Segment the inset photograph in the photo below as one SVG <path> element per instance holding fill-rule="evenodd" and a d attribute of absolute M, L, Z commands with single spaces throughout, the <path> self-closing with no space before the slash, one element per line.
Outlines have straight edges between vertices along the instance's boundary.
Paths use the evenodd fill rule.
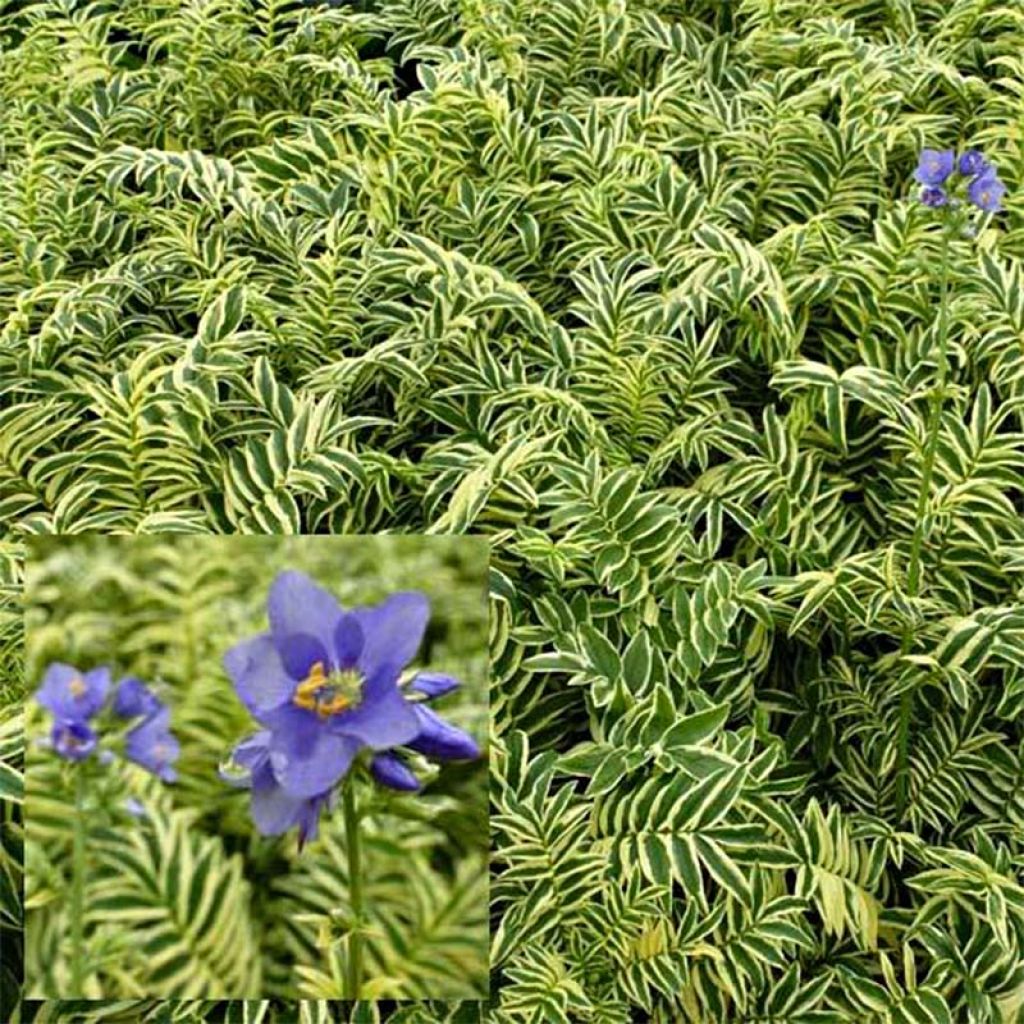
<path fill-rule="evenodd" d="M 378 536 L 310 537 L 83 536 L 35 538 L 30 542 L 26 575 L 26 618 L 25 981 L 26 998 L 484 999 L 488 990 L 487 686 L 488 682 L 487 543 L 474 537 Z"/>

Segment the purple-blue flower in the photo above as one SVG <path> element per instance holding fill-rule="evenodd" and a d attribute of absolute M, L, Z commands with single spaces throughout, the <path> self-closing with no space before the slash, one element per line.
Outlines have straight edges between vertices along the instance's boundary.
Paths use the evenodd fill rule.
<path fill-rule="evenodd" d="M 965 176 L 978 176 L 982 175 L 990 169 L 990 165 L 980 150 L 972 149 L 961 154 L 958 161 L 958 169 L 960 173 Z"/>
<path fill-rule="evenodd" d="M 125 756 L 146 769 L 166 782 L 176 781 L 177 773 L 173 766 L 180 753 L 180 744 L 170 730 L 170 710 L 165 706 L 128 731 L 125 741 Z"/>
<path fill-rule="evenodd" d="M 945 150 L 923 149 L 920 155 L 918 165 L 914 173 L 915 179 L 922 184 L 934 186 L 942 185 L 954 170 L 955 162 L 955 155 L 952 149 Z"/>
<path fill-rule="evenodd" d="M 332 805 L 334 798 L 333 790 L 310 797 L 297 797 L 288 793 L 277 781 L 271 764 L 270 733 L 264 729 L 238 744 L 232 754 L 233 770 L 221 769 L 220 774 L 223 780 L 234 786 L 251 790 L 251 813 L 258 830 L 264 835 L 279 835 L 298 825 L 300 849 L 308 841 L 317 837 L 321 810 Z"/>
<path fill-rule="evenodd" d="M 114 714 L 124 718 L 131 718 L 144 715 L 153 715 L 163 707 L 162 703 L 149 688 L 142 681 L 135 677 L 126 677 L 118 683 L 115 693 L 113 706 Z"/>
<path fill-rule="evenodd" d="M 110 700 L 110 670 L 104 666 L 85 672 L 63 663 L 51 663 L 45 671 L 42 683 L 34 696 L 54 716 L 49 745 L 60 757 L 81 762 L 98 749 L 99 731 L 89 723 L 102 711 L 114 713 L 122 717 L 145 716 L 125 736 L 124 754 L 166 781 L 172 781 L 176 776 L 171 766 L 178 755 L 179 744 L 170 731 L 170 712 L 141 681 L 130 677 L 121 681 Z M 112 750 L 105 748 L 97 751 L 97 759 L 106 766 L 115 758 Z"/>
<path fill-rule="evenodd" d="M 273 581 L 268 600 L 269 631 L 242 642 L 227 652 L 223 663 L 242 701 L 264 729 L 237 745 L 231 757 L 235 772 L 221 770 L 226 781 L 250 789 L 253 820 L 261 834 L 276 835 L 298 825 L 301 844 L 316 835 L 319 814 L 335 800 L 335 787 L 364 748 L 375 752 L 369 765 L 375 778 L 394 789 L 415 790 L 421 785 L 396 748 L 405 747 L 442 758 L 479 756 L 479 749 L 473 739 L 421 705 L 423 701 L 454 690 L 458 681 L 441 673 L 417 673 L 410 682 L 408 698 L 399 685 L 401 673 L 419 647 L 430 614 L 426 596 L 415 592 L 394 593 L 379 605 L 344 610 L 333 596 L 300 572 L 286 570 Z"/>
<path fill-rule="evenodd" d="M 291 796 L 308 798 L 322 794 L 342 778 L 362 746 L 380 750 L 405 743 L 417 734 L 417 718 L 398 687 L 399 674 L 419 648 L 429 614 L 429 605 L 422 593 L 396 593 L 377 606 L 344 611 L 334 597 L 299 571 L 285 571 L 273 581 L 268 600 L 270 630 L 234 646 L 224 657 L 224 666 L 245 706 L 269 732 L 268 751 L 275 779 Z"/>
<path fill-rule="evenodd" d="M 998 177 L 994 169 L 990 168 L 982 175 L 972 180 L 968 186 L 968 197 L 970 202 L 985 212 L 997 212 L 1002 209 L 1002 198 L 1006 191 L 1006 187 Z"/>
<path fill-rule="evenodd" d="M 110 685 L 110 671 L 103 666 L 84 673 L 70 665 L 57 662 L 49 665 L 44 675 L 42 683 L 35 695 L 36 700 L 59 721 L 83 723 L 92 718 L 104 704 Z"/>
<path fill-rule="evenodd" d="M 945 205 L 948 201 L 947 195 L 943 188 L 936 186 L 926 186 L 921 189 L 919 198 L 924 205 L 935 208 Z"/>
<path fill-rule="evenodd" d="M 96 747 L 98 740 L 97 734 L 87 725 L 81 721 L 63 721 L 59 720 L 54 723 L 51 732 L 51 744 L 54 750 L 62 757 L 69 760 L 80 761 L 88 757 Z"/>

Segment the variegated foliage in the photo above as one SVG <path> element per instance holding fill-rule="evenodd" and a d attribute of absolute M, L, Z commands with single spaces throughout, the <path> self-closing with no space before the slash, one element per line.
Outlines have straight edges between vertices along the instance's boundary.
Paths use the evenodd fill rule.
<path fill-rule="evenodd" d="M 16 601 L 22 537 L 47 531 L 478 532 L 492 541 L 493 969 L 488 1021 L 586 1021 L 998 1024 L 1018 1020 L 1024 995 L 1024 462 L 1021 403 L 1024 393 L 1024 15 L 1019 0 L 729 0 L 206 0 L 7 3 L 2 46 L 0 511 L 9 525 L 2 584 Z M 914 203 L 910 174 L 922 145 L 979 145 L 1008 181 L 1007 212 L 950 249 L 950 375 L 924 513 L 921 588 L 906 585 L 936 373 L 940 238 L 931 213 Z M 17 666 L 17 616 L 3 620 L 4 666 Z M 125 1009 L 215 1019 L 238 1008 Z M 344 1011 L 306 1003 L 303 1020 Z M 243 1010 L 287 1020 L 278 1006 Z M 905 705 L 910 742 L 898 740 Z"/>

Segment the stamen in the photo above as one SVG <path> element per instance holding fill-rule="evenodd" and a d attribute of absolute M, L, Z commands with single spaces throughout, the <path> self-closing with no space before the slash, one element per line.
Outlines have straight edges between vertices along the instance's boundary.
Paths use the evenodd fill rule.
<path fill-rule="evenodd" d="M 340 712 L 351 705 L 351 700 L 342 694 L 336 694 L 328 700 L 320 703 L 317 709 L 321 717 L 326 717 Z"/>
<path fill-rule="evenodd" d="M 72 697 L 77 698 L 81 697 L 86 691 L 87 688 L 81 678 L 76 676 L 68 683 L 68 690 Z"/>
<path fill-rule="evenodd" d="M 354 669 L 337 670 L 326 676 L 322 662 L 315 662 L 306 678 L 296 686 L 292 699 L 293 704 L 306 710 L 315 711 L 322 719 L 343 711 L 357 703 L 363 677 Z"/>

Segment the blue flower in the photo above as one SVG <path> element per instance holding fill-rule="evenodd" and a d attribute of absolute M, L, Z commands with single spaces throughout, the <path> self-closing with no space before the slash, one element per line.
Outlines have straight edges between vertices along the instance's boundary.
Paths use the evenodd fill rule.
<path fill-rule="evenodd" d="M 35 694 L 35 699 L 59 721 L 67 723 L 83 723 L 91 719 L 102 707 L 110 686 L 110 671 L 103 666 L 84 673 L 67 664 L 57 662 L 49 665 L 44 675 L 42 684 Z"/>
<path fill-rule="evenodd" d="M 990 165 L 980 150 L 972 149 L 965 152 L 959 157 L 958 168 L 960 174 L 967 176 L 981 176 L 990 169 Z"/>
<path fill-rule="evenodd" d="M 62 757 L 69 760 L 80 761 L 88 757 L 96 747 L 98 740 L 97 734 L 87 725 L 81 721 L 63 721 L 59 720 L 54 723 L 51 732 L 51 743 L 54 750 Z"/>
<path fill-rule="evenodd" d="M 915 179 L 922 184 L 934 186 L 942 185 L 953 172 L 955 164 L 955 155 L 952 149 L 945 150 L 925 149 L 920 154 L 919 163 L 914 173 Z"/>
<path fill-rule="evenodd" d="M 119 682 L 115 692 L 113 707 L 114 713 L 121 717 L 126 718 L 153 715 L 164 706 L 151 690 L 140 680 L 134 677 L 127 677 Z"/>
<path fill-rule="evenodd" d="M 418 733 L 417 717 L 398 687 L 400 672 L 418 651 L 430 610 L 425 596 L 414 592 L 394 594 L 377 606 L 345 611 L 332 595 L 298 571 L 285 571 L 273 581 L 268 600 L 269 631 L 239 643 L 225 654 L 224 665 L 242 702 L 269 733 L 267 747 L 275 781 L 292 797 L 313 798 L 325 793 L 344 776 L 361 747 L 383 750 L 406 742 Z"/>
<path fill-rule="evenodd" d="M 233 752 L 230 766 L 220 768 L 221 779 L 234 786 L 251 790 L 251 812 L 258 831 L 264 835 L 280 835 L 298 825 L 300 847 L 317 836 L 321 810 L 333 804 L 334 796 L 330 791 L 307 797 L 297 797 L 288 793 L 277 781 L 271 763 L 271 734 L 264 729 L 238 744 Z"/>
<path fill-rule="evenodd" d="M 44 674 L 43 681 L 35 695 L 38 702 L 55 716 L 49 744 L 57 754 L 69 760 L 82 761 L 98 747 L 99 735 L 88 723 L 104 708 L 122 717 L 145 717 L 125 735 L 124 755 L 168 782 L 177 778 L 172 766 L 181 748 L 170 730 L 170 712 L 140 680 L 130 677 L 123 679 L 118 685 L 112 701 L 107 702 L 111 685 L 109 668 L 101 667 L 84 673 L 65 663 L 51 663 Z M 114 755 L 110 748 L 97 751 L 99 763 L 106 765 L 113 761 Z"/>
<path fill-rule="evenodd" d="M 919 199 L 925 205 L 931 207 L 940 207 L 946 205 L 948 198 L 944 189 L 938 186 L 926 186 L 921 189 Z"/>
<path fill-rule="evenodd" d="M 250 789 L 252 818 L 262 835 L 276 835 L 298 826 L 301 844 L 316 836 L 320 812 L 333 805 L 337 785 L 362 749 L 374 750 L 369 769 L 377 780 L 393 788 L 414 791 L 421 785 L 396 748 L 404 747 L 442 758 L 477 757 L 480 749 L 469 735 L 445 722 L 421 703 L 457 688 L 459 681 L 445 674 L 422 672 L 412 677 L 407 697 L 399 684 L 402 671 L 418 650 L 430 610 L 425 595 L 413 592 L 393 594 L 378 606 L 344 610 L 330 594 L 300 572 L 286 571 L 274 579 L 268 599 L 269 631 L 240 643 L 227 652 L 223 662 L 240 698 L 264 729 L 239 743 L 220 775 L 231 784 Z"/>
<path fill-rule="evenodd" d="M 984 212 L 997 212 L 1002 209 L 1002 198 L 1006 191 L 1006 187 L 1001 181 L 993 168 L 989 168 L 984 174 L 972 180 L 968 186 L 968 199 L 976 206 Z"/>
<path fill-rule="evenodd" d="M 177 773 L 173 766 L 180 753 L 180 744 L 170 730 L 170 710 L 165 706 L 128 731 L 125 741 L 125 756 L 146 769 L 166 782 L 176 781 Z"/>

